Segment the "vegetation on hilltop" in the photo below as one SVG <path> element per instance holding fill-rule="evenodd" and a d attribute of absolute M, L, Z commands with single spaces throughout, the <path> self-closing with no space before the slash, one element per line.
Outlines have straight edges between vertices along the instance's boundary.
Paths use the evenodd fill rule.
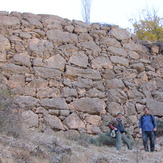
<path fill-rule="evenodd" d="M 154 42 L 163 42 L 163 18 L 160 18 L 155 10 L 152 11 L 154 12 L 150 12 L 148 9 L 144 9 L 139 15 L 139 19 L 135 18 L 128 20 L 132 23 L 133 29 L 133 33 L 137 39 L 138 38 L 140 40 L 146 40 Z"/>

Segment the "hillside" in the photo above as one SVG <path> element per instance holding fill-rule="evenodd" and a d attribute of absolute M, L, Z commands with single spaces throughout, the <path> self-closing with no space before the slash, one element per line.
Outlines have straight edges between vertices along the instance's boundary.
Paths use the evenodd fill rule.
<path fill-rule="evenodd" d="M 141 136 L 138 132 L 138 121 L 143 112 L 144 106 L 148 106 L 158 121 L 162 123 L 163 119 L 163 55 L 163 43 L 149 43 L 141 42 L 132 37 L 125 29 L 122 29 L 117 26 L 95 24 L 87 24 L 83 22 L 74 20 L 73 21 L 52 15 L 36 15 L 31 13 L 5 12 L 0 12 L 0 89 L 1 125 L 0 129 L 1 133 L 1 156 L 2 162 L 40 162 L 41 159 L 44 162 L 70 162 L 74 163 L 83 162 L 93 163 L 120 162 L 144 162 L 162 162 L 162 138 L 163 128 L 159 128 L 159 141 L 158 152 L 152 153 L 146 153 L 141 150 Z M 65 137 L 80 137 L 85 134 L 91 136 L 98 137 L 99 134 L 107 133 L 109 129 L 107 125 L 116 115 L 119 111 L 124 114 L 124 121 L 127 132 L 131 134 L 134 145 L 133 151 L 129 151 L 124 148 L 123 152 L 117 153 L 113 147 L 104 146 L 98 147 L 92 144 L 78 143 L 68 139 Z M 25 151 L 25 154 L 18 154 Z M 83 153 L 83 157 L 79 156 Z"/>

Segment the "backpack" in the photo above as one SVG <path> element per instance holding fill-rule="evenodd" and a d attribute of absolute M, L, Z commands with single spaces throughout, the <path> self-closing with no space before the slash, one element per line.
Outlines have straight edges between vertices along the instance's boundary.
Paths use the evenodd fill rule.
<path fill-rule="evenodd" d="M 150 113 L 150 118 L 153 125 L 154 125 L 154 118 Z M 144 115 L 142 116 L 141 117 L 141 122 L 142 124 L 142 120 Z"/>
<path fill-rule="evenodd" d="M 154 118 L 150 113 L 150 118 L 153 125 L 154 125 Z M 154 131 L 154 134 L 157 138 L 157 131 Z M 142 124 L 142 119 L 144 115 L 142 116 L 141 117 L 141 122 Z"/>

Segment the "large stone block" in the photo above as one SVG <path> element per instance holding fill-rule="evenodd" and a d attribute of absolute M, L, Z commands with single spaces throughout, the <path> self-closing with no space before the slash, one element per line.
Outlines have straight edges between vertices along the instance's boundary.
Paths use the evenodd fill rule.
<path fill-rule="evenodd" d="M 141 99 L 145 96 L 135 88 L 133 89 L 129 89 L 127 93 L 129 99 Z"/>
<path fill-rule="evenodd" d="M 6 52 L 5 50 L 4 50 L 0 50 L 0 62 L 6 62 L 7 60 L 6 55 L 7 57 Z"/>
<path fill-rule="evenodd" d="M 126 51 L 122 48 L 112 47 L 110 47 L 106 49 L 108 50 L 108 51 L 113 54 L 116 55 L 124 57 L 127 57 L 128 55 Z"/>
<path fill-rule="evenodd" d="M 10 88 L 22 87 L 25 86 L 25 76 L 24 75 L 14 74 L 9 78 L 10 79 L 6 81 L 5 84 Z"/>
<path fill-rule="evenodd" d="M 9 50 L 11 47 L 9 40 L 5 37 L 1 35 L 0 36 L 0 50 Z"/>
<path fill-rule="evenodd" d="M 29 96 L 18 96 L 20 97 L 16 97 L 14 100 L 14 104 L 18 105 L 20 107 L 28 109 L 26 108 L 32 108 L 36 106 L 37 106 L 39 100 L 33 97 Z"/>
<path fill-rule="evenodd" d="M 130 66 L 135 69 L 139 72 L 139 73 L 144 71 L 145 69 L 144 64 L 142 63 L 135 63 Z"/>
<path fill-rule="evenodd" d="M 110 47 L 108 46 L 119 47 L 120 49 L 121 45 L 119 41 L 118 41 L 114 38 L 106 37 L 102 37 L 100 40 L 100 44 L 105 46 L 108 47 L 106 46 Z"/>
<path fill-rule="evenodd" d="M 82 50 L 91 50 L 94 55 L 98 55 L 101 51 L 101 48 L 93 41 L 85 41 L 87 42 L 83 42 L 78 45 Z"/>
<path fill-rule="evenodd" d="M 75 45 L 71 44 L 67 44 L 65 45 L 61 45 L 59 48 L 64 55 L 68 57 L 72 56 L 74 54 L 78 54 L 78 49 Z"/>
<path fill-rule="evenodd" d="M 34 13 L 23 13 L 22 16 L 22 18 L 26 20 L 28 22 L 29 22 L 31 29 L 33 27 L 42 28 L 43 26 L 41 22 L 40 23 L 41 16 L 33 14 Z"/>
<path fill-rule="evenodd" d="M 112 69 L 113 67 L 113 66 L 109 58 L 107 57 L 98 57 L 92 60 L 92 65 L 93 69 L 103 69 L 101 68 L 108 69 Z"/>
<path fill-rule="evenodd" d="M 34 59 L 33 57 L 32 64 L 34 67 L 43 67 L 44 66 L 43 59 L 38 57 L 35 57 Z"/>
<path fill-rule="evenodd" d="M 20 21 L 17 17 L 9 16 L 0 16 L 0 25 L 9 26 L 13 26 L 20 25 Z"/>
<path fill-rule="evenodd" d="M 20 38 L 25 39 L 30 39 L 31 38 L 31 34 L 30 34 L 27 32 L 20 32 Z"/>
<path fill-rule="evenodd" d="M 115 74 L 113 69 L 111 70 L 105 69 L 102 74 L 102 77 L 105 79 L 109 80 L 115 78 L 116 75 Z"/>
<path fill-rule="evenodd" d="M 107 93 L 107 98 L 109 102 L 125 103 L 126 103 L 128 98 L 127 97 L 126 93 L 123 91 L 119 89 L 109 89 Z"/>
<path fill-rule="evenodd" d="M 36 127 L 37 129 L 38 125 L 38 115 L 31 111 L 32 110 L 28 110 L 24 112 L 23 112 L 21 116 L 22 116 L 23 119 L 22 120 L 29 128 Z"/>
<path fill-rule="evenodd" d="M 50 99 L 46 99 L 40 100 L 40 105 L 46 108 L 50 109 L 67 110 L 68 108 L 68 106 L 64 98 L 54 98 Z"/>
<path fill-rule="evenodd" d="M 66 61 L 61 55 L 57 54 L 57 55 L 52 56 L 44 61 L 45 62 L 44 66 L 48 68 L 53 68 L 58 69 L 62 71 L 64 71 Z"/>
<path fill-rule="evenodd" d="M 147 105 L 151 111 L 153 115 L 158 116 L 163 116 L 163 110 L 162 105 L 163 107 L 163 102 L 161 102 L 151 99 L 147 99 Z"/>
<path fill-rule="evenodd" d="M 124 29 L 118 28 L 115 29 L 114 27 L 112 30 L 111 28 L 111 32 L 110 30 L 109 34 L 114 37 L 119 41 L 125 40 L 129 40 L 131 37 L 132 36 L 128 33 L 130 32 L 128 32 Z"/>
<path fill-rule="evenodd" d="M 152 73 L 147 72 L 147 73 L 144 71 L 142 72 L 139 74 L 138 74 L 136 79 L 134 80 L 137 85 L 140 85 L 144 83 L 148 82 L 149 78 L 150 78 L 149 75 L 150 74 Z"/>
<path fill-rule="evenodd" d="M 159 52 L 159 46 L 155 45 L 152 45 L 151 48 L 151 53 L 154 54 L 158 54 Z"/>
<path fill-rule="evenodd" d="M 123 66 L 127 66 L 126 67 L 129 65 L 129 60 L 125 58 L 117 56 L 112 56 L 110 57 L 111 61 L 115 64 L 118 64 Z"/>
<path fill-rule="evenodd" d="M 84 123 L 79 117 L 76 113 L 73 113 L 71 114 L 66 118 L 65 119 L 63 122 L 69 129 L 76 129 L 85 128 L 85 124 Z"/>
<path fill-rule="evenodd" d="M 90 24 L 86 23 L 82 21 L 77 20 L 73 20 L 73 25 L 75 26 L 79 26 L 86 29 L 88 31 L 89 31 L 91 27 Z"/>
<path fill-rule="evenodd" d="M 54 69 L 50 68 L 38 67 L 34 67 L 34 72 L 37 77 L 39 77 L 47 79 L 60 79 L 61 77 L 61 73 L 62 75 L 61 71 Z"/>
<path fill-rule="evenodd" d="M 91 134 L 97 134 L 101 133 L 101 131 L 99 127 L 95 125 L 87 125 L 86 128 L 88 133 Z"/>
<path fill-rule="evenodd" d="M 94 39 L 87 33 L 81 33 L 78 38 L 79 38 L 79 42 L 92 41 Z"/>
<path fill-rule="evenodd" d="M 88 64 L 88 58 L 86 54 L 82 53 L 79 53 L 72 55 L 69 60 L 69 62 L 77 66 L 86 68 Z"/>
<path fill-rule="evenodd" d="M 94 81 L 93 83 L 93 87 L 100 91 L 103 91 L 101 92 L 105 93 L 105 88 L 106 90 L 105 85 L 105 84 L 103 80 L 99 80 L 101 81 Z"/>
<path fill-rule="evenodd" d="M 155 67 L 155 70 L 162 68 L 163 68 L 162 66 L 163 64 L 163 56 L 162 58 L 163 51 L 162 54 L 155 56 L 153 56 L 153 61 L 152 59 L 151 65 L 154 69 Z"/>
<path fill-rule="evenodd" d="M 88 115 L 90 114 L 86 115 L 85 120 L 86 122 L 93 125 L 97 125 L 98 126 L 100 124 L 101 120 L 101 116 L 95 115 Z"/>
<path fill-rule="evenodd" d="M 20 87 L 20 84 L 19 87 L 12 89 L 12 92 L 17 95 L 31 96 L 33 96 L 33 98 L 36 94 L 36 89 L 35 88 L 27 87 Z"/>
<path fill-rule="evenodd" d="M 90 90 L 86 92 L 86 96 L 92 98 L 105 98 L 106 96 L 105 92 L 101 91 L 97 90 L 99 89 L 94 88 L 92 89 L 90 89 Z"/>
<path fill-rule="evenodd" d="M 77 93 L 76 89 L 73 89 L 68 87 L 64 87 L 61 91 L 61 96 L 64 97 L 77 97 Z"/>
<path fill-rule="evenodd" d="M 163 68 L 160 68 L 160 76 L 163 80 Z"/>
<path fill-rule="evenodd" d="M 105 111 L 106 106 L 105 102 L 101 99 L 95 98 L 80 98 L 82 99 L 78 99 L 74 101 L 70 104 L 70 108 L 73 110 L 75 110 L 86 113 L 92 114 L 96 114 L 101 115 L 106 113 L 106 109 Z"/>
<path fill-rule="evenodd" d="M 154 80 L 151 80 L 143 84 L 140 86 L 142 90 L 145 92 L 146 90 L 149 90 L 150 92 L 152 92 L 157 89 L 158 86 L 157 86 L 157 83 L 155 79 Z M 163 80 L 162 81 L 163 81 Z M 162 83 L 163 83 L 163 82 Z"/>
<path fill-rule="evenodd" d="M 128 43 L 123 45 L 123 47 L 126 49 L 130 49 L 128 50 L 134 51 L 140 53 L 145 53 L 149 52 L 149 51 L 146 47 L 141 44 L 137 43 L 131 41 L 131 42 Z"/>
<path fill-rule="evenodd" d="M 163 102 L 163 92 L 156 91 L 151 93 L 153 94 L 152 95 L 154 99 L 158 101 Z"/>
<path fill-rule="evenodd" d="M 163 91 L 163 78 L 155 78 L 157 79 L 153 81 L 155 82 L 157 83 L 155 83 L 158 88 L 161 88 L 159 89 Z"/>
<path fill-rule="evenodd" d="M 46 40 L 42 40 L 35 38 L 34 39 L 30 39 L 28 42 L 28 48 L 29 50 L 32 54 L 32 56 L 37 57 L 47 58 L 51 55 L 50 54 L 54 53 L 53 48 L 53 44 L 50 42 Z"/>
<path fill-rule="evenodd" d="M 127 121 L 128 125 L 131 125 L 129 126 L 133 125 L 137 125 L 138 123 L 138 119 L 135 115 L 131 115 L 127 117 Z"/>
<path fill-rule="evenodd" d="M 49 30 L 48 32 L 47 30 L 47 35 L 48 39 L 52 41 L 55 45 L 62 45 L 63 43 L 76 44 L 78 42 L 77 35 L 68 33 L 69 32 L 63 32 L 59 30 Z"/>
<path fill-rule="evenodd" d="M 109 89 L 113 89 L 116 88 L 114 89 L 118 88 L 122 88 L 122 90 L 125 86 L 122 80 L 118 79 L 114 78 L 116 79 L 106 80 L 106 88 Z"/>
<path fill-rule="evenodd" d="M 52 28 L 55 29 L 61 29 L 61 23 L 63 20 L 64 19 L 60 17 L 55 15 L 42 15 L 41 19 L 40 20 L 44 26 L 45 26 L 50 29 Z"/>
<path fill-rule="evenodd" d="M 60 90 L 56 88 L 52 88 L 46 87 L 47 88 L 43 87 L 40 87 L 40 89 L 37 89 L 37 93 L 36 96 L 38 99 L 49 98 L 55 98 L 60 96 Z"/>
<path fill-rule="evenodd" d="M 91 88 L 94 84 L 92 80 L 91 79 L 87 79 L 79 78 L 77 79 L 79 80 L 72 82 L 73 87 L 83 88 L 87 88 L 87 89 Z"/>
<path fill-rule="evenodd" d="M 135 60 L 140 58 L 140 56 L 137 52 L 133 51 L 130 51 L 129 49 L 128 55 L 129 55 L 131 59 L 135 59 Z"/>
<path fill-rule="evenodd" d="M 30 82 L 29 86 L 33 88 L 43 88 L 47 87 L 48 83 L 48 81 L 44 79 L 40 79 L 42 78 L 38 79 L 35 79 Z"/>
<path fill-rule="evenodd" d="M 120 113 L 118 112 L 124 113 L 123 107 L 118 103 L 116 102 L 110 102 L 109 104 L 108 102 L 107 108 L 107 112 L 108 112 L 113 116 L 115 117 L 117 114 L 118 113 Z"/>
<path fill-rule="evenodd" d="M 52 129 L 59 130 L 64 130 L 65 129 L 61 121 L 57 116 L 49 115 L 45 115 L 44 117 L 45 123 L 49 125 Z"/>
<path fill-rule="evenodd" d="M 27 67 L 23 66 L 19 66 L 11 63 L 7 64 L 6 63 L 3 67 L 2 65 L 2 69 L 3 73 L 8 74 L 21 74 L 30 73 L 30 71 Z"/>
<path fill-rule="evenodd" d="M 15 64 L 22 66 L 32 67 L 31 66 L 30 56 L 26 53 L 19 53 L 21 54 L 17 54 L 13 56 L 13 60 Z"/>
<path fill-rule="evenodd" d="M 132 102 L 127 102 L 124 107 L 125 111 L 126 109 L 126 114 L 129 115 L 136 115 L 137 113 L 138 108 L 136 111 L 135 106 L 136 105 Z M 137 106 L 139 106 L 138 104 Z"/>
<path fill-rule="evenodd" d="M 99 24 L 95 27 L 98 27 L 90 31 L 90 35 L 94 38 L 97 39 L 105 37 L 107 35 L 107 31 L 99 29 Z"/>
<path fill-rule="evenodd" d="M 84 27 L 79 26 L 81 25 L 75 25 L 74 30 L 74 32 L 78 34 L 82 33 L 86 33 L 87 31 L 88 30 Z"/>
<path fill-rule="evenodd" d="M 73 78 L 80 77 L 91 79 L 98 80 L 102 79 L 101 78 L 100 72 L 92 69 L 83 69 L 70 66 L 66 66 L 66 71 L 65 75 L 69 78 Z"/>

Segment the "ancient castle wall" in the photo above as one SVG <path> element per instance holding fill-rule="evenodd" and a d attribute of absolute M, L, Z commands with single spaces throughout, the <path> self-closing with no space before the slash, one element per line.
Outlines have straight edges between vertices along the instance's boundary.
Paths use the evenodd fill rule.
<path fill-rule="evenodd" d="M 112 119 L 119 112 L 124 113 L 128 130 L 134 135 L 137 131 L 138 118 L 142 112 L 142 108 L 146 105 L 150 108 L 153 114 L 158 118 L 163 118 L 163 59 L 161 47 L 154 45 L 145 46 L 139 43 L 125 30 L 115 26 L 95 24 L 90 25 L 76 20 L 72 21 L 51 15 L 35 15 L 30 13 L 4 12 L 0 12 L 0 89 L 9 89 L 15 94 L 14 104 L 26 110 L 22 112 L 22 116 L 29 127 L 38 129 L 44 131 L 49 127 L 55 130 L 76 130 L 80 132 L 85 132 L 93 134 L 97 134 L 108 130 L 106 123 Z"/>

